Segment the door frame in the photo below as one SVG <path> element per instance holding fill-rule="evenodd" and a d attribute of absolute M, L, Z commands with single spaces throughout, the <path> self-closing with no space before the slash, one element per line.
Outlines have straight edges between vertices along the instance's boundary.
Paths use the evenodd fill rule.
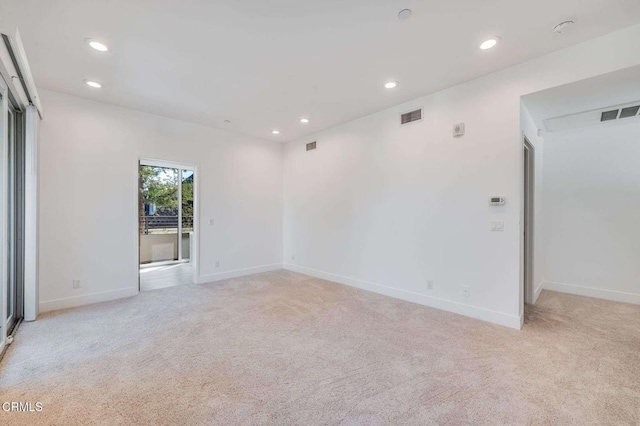
<path fill-rule="evenodd" d="M 139 167 L 142 165 L 146 166 L 170 168 L 178 169 L 180 183 L 177 187 L 180 195 L 182 190 L 181 174 L 181 170 L 189 170 L 194 172 L 193 217 L 194 253 L 190 253 L 189 263 L 191 264 L 192 278 L 192 283 L 196 283 L 199 276 L 199 255 L 200 251 L 199 224 L 199 173 L 197 164 L 182 163 L 169 160 L 163 160 L 141 157 L 137 159 L 136 168 L 135 205 L 136 229 L 135 227 L 137 245 L 136 246 L 136 268 L 138 280 L 138 290 L 140 293 L 140 250 L 139 205 Z M 179 209 L 179 235 L 180 235 L 178 247 L 179 259 L 181 259 L 182 243 L 180 232 L 182 209 Z M 178 263 L 182 260 L 167 262 L 159 262 L 158 264 L 166 263 L 167 264 Z"/>
<path fill-rule="evenodd" d="M 524 294 L 524 303 L 531 304 L 535 303 L 534 267 L 535 239 L 535 148 L 525 135 L 523 141 L 523 173 L 522 177 L 523 191 L 523 226 L 522 230 L 523 246 L 523 272 Z"/>
<path fill-rule="evenodd" d="M 16 101 L 4 77 L 0 77 L 0 139 L 1 143 L 0 180 L 0 237 L 1 241 L 0 248 L 0 280 L 0 358 L 8 344 L 12 341 L 12 337 L 22 321 L 24 313 L 24 293 L 25 253 L 24 248 L 26 209 L 25 205 L 26 195 L 25 179 L 26 167 L 25 113 L 25 109 Z M 12 292 L 13 306 L 13 314 L 11 318 L 7 318 L 7 306 L 9 295 L 9 286 L 15 284 Z M 13 121 L 13 141 L 9 141 L 9 117 L 11 113 Z M 15 144 L 10 151 L 10 143 Z M 14 163 L 11 167 L 10 162 L 17 159 Z M 13 226 L 20 220 L 18 227 Z M 20 193 L 12 192 L 19 189 Z M 12 274 L 8 271 L 12 267 Z M 10 178 L 9 172 L 14 175 Z M 11 276 L 13 283 L 9 282 Z M 11 254 L 11 260 L 7 259 Z M 10 218 L 13 223 L 9 223 Z"/>
<path fill-rule="evenodd" d="M 7 140 L 7 152 L 5 165 L 7 169 L 6 192 L 5 201 L 7 205 L 6 215 L 7 225 L 6 243 L 7 253 L 7 275 L 11 278 L 11 282 L 7 282 L 7 303 L 9 303 L 8 296 L 9 289 L 11 288 L 12 316 L 6 319 L 7 334 L 11 334 L 23 317 L 24 309 L 24 269 L 25 253 L 24 249 L 25 201 L 25 176 L 26 162 L 23 126 L 24 113 L 11 102 L 8 102 L 6 126 Z M 8 130 L 12 130 L 11 138 Z"/>
<path fill-rule="evenodd" d="M 0 233 L 2 242 L 0 247 L 1 281 L 0 288 L 1 292 L 0 321 L 0 356 L 4 351 L 7 341 L 6 311 L 8 292 L 7 252 L 8 248 L 8 226 L 7 222 L 8 214 L 8 209 L 6 201 L 8 198 L 8 129 L 7 123 L 8 97 L 9 93 L 8 88 L 3 78 L 0 78 L 0 128 L 1 152 L 0 175 L 0 207 L 0 224 L 1 229 Z"/>

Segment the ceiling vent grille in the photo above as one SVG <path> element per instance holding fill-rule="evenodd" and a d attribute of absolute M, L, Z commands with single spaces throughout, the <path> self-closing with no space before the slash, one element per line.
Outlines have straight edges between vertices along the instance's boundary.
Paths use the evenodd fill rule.
<path fill-rule="evenodd" d="M 605 111 L 602 111 L 600 121 L 602 122 L 631 117 L 635 117 L 638 113 L 640 109 L 640 105 L 636 105 L 632 106 L 626 107 L 623 108 Z"/>
<path fill-rule="evenodd" d="M 640 105 L 636 105 L 638 106 L 634 106 L 623 108 L 620 113 L 619 118 L 623 118 L 632 117 L 637 115 L 639 110 L 640 110 Z"/>
<path fill-rule="evenodd" d="M 617 110 L 606 111 L 601 113 L 601 122 L 613 120 L 616 120 L 618 116 L 619 110 L 615 109 Z"/>
<path fill-rule="evenodd" d="M 401 114 L 401 125 L 405 125 L 411 123 L 422 120 L 422 108 L 416 110 Z"/>
<path fill-rule="evenodd" d="M 316 148 L 316 141 L 305 144 L 307 145 L 306 146 L 306 151 L 315 150 Z"/>
<path fill-rule="evenodd" d="M 626 118 L 635 117 L 640 118 L 640 101 L 636 101 L 627 103 L 562 116 L 550 118 L 543 120 L 546 130 L 552 132 L 587 127 L 602 124 L 602 123 L 609 124 L 619 122 L 626 122 Z"/>

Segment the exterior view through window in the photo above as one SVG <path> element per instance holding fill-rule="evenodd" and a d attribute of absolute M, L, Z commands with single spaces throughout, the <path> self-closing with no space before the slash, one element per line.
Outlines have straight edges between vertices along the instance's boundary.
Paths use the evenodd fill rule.
<path fill-rule="evenodd" d="M 141 290 L 191 283 L 191 271 L 189 265 L 193 235 L 194 183 L 194 170 L 141 164 L 139 170 L 139 258 L 141 277 Z"/>

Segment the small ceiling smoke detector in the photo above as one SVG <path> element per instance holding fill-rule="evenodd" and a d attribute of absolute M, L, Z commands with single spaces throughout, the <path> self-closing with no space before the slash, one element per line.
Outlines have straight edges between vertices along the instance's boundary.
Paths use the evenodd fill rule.
<path fill-rule="evenodd" d="M 398 86 L 398 82 L 396 81 L 390 81 L 386 83 L 385 83 L 384 87 L 387 89 L 392 89 Z"/>
<path fill-rule="evenodd" d="M 401 20 L 405 20 L 411 17 L 412 13 L 412 10 L 410 9 L 402 9 L 398 14 L 398 18 Z"/>
<path fill-rule="evenodd" d="M 86 39 L 86 41 L 89 45 L 91 47 L 96 50 L 101 52 L 105 52 L 109 50 L 108 46 L 105 44 L 97 40 L 91 39 Z"/>
<path fill-rule="evenodd" d="M 89 80 L 84 80 L 84 83 L 89 86 L 93 88 L 101 88 L 102 86 L 102 84 L 98 82 Z"/>
<path fill-rule="evenodd" d="M 276 135 L 280 134 L 280 131 L 275 129 L 270 132 L 274 135 Z"/>
<path fill-rule="evenodd" d="M 225 118 L 224 123 L 231 123 L 231 120 L 227 119 L 226 120 Z"/>
<path fill-rule="evenodd" d="M 482 43 L 480 45 L 480 49 L 485 50 L 491 49 L 497 45 L 500 39 L 500 37 L 494 37 L 486 40 Z"/>
<path fill-rule="evenodd" d="M 561 34 L 566 30 L 572 25 L 575 23 L 571 20 L 567 20 L 560 23 L 553 28 L 553 32 L 557 34 Z"/>

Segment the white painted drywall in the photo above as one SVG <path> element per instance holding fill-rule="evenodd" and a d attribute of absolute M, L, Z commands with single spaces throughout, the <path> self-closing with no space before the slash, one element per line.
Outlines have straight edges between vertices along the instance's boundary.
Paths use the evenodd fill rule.
<path fill-rule="evenodd" d="M 285 151 L 284 204 L 284 248 L 286 267 L 402 298 L 462 313 L 516 328 L 522 323 L 521 274 L 522 134 L 520 123 L 520 97 L 529 93 L 638 64 L 640 60 L 640 45 L 627 42 L 640 36 L 640 26 L 635 26 L 412 101 L 287 144 Z M 404 127 L 399 127 L 399 114 L 420 106 L 424 107 L 424 121 Z M 466 123 L 467 135 L 458 139 L 452 138 L 452 125 L 460 120 Z M 488 198 L 494 195 L 506 196 L 507 205 L 499 208 L 488 207 Z M 504 221 L 504 232 L 490 232 L 490 222 Z M 306 152 L 303 144 L 317 139 L 318 150 Z M 462 286 L 470 286 L 470 297 L 463 296 Z M 434 280 L 434 290 L 427 290 L 427 280 Z"/>
<path fill-rule="evenodd" d="M 550 289 L 632 303 L 640 303 L 640 227 L 638 223 L 640 208 L 640 118 L 626 118 L 613 125 L 602 125 L 578 130 L 545 134 L 544 204 L 543 215 L 545 268 L 544 273 L 544 287 Z"/>
<path fill-rule="evenodd" d="M 278 267 L 282 264 L 282 145 L 227 132 L 41 89 L 41 98 L 48 111 L 40 126 L 40 249 L 39 253 L 40 303 L 43 311 L 137 294 L 138 285 L 137 242 L 137 162 L 140 157 L 198 165 L 200 228 L 200 282 Z M 82 288 L 74 290 L 71 284 L 74 279 L 80 279 Z M 220 261 L 220 268 L 215 269 L 215 261 Z"/>

